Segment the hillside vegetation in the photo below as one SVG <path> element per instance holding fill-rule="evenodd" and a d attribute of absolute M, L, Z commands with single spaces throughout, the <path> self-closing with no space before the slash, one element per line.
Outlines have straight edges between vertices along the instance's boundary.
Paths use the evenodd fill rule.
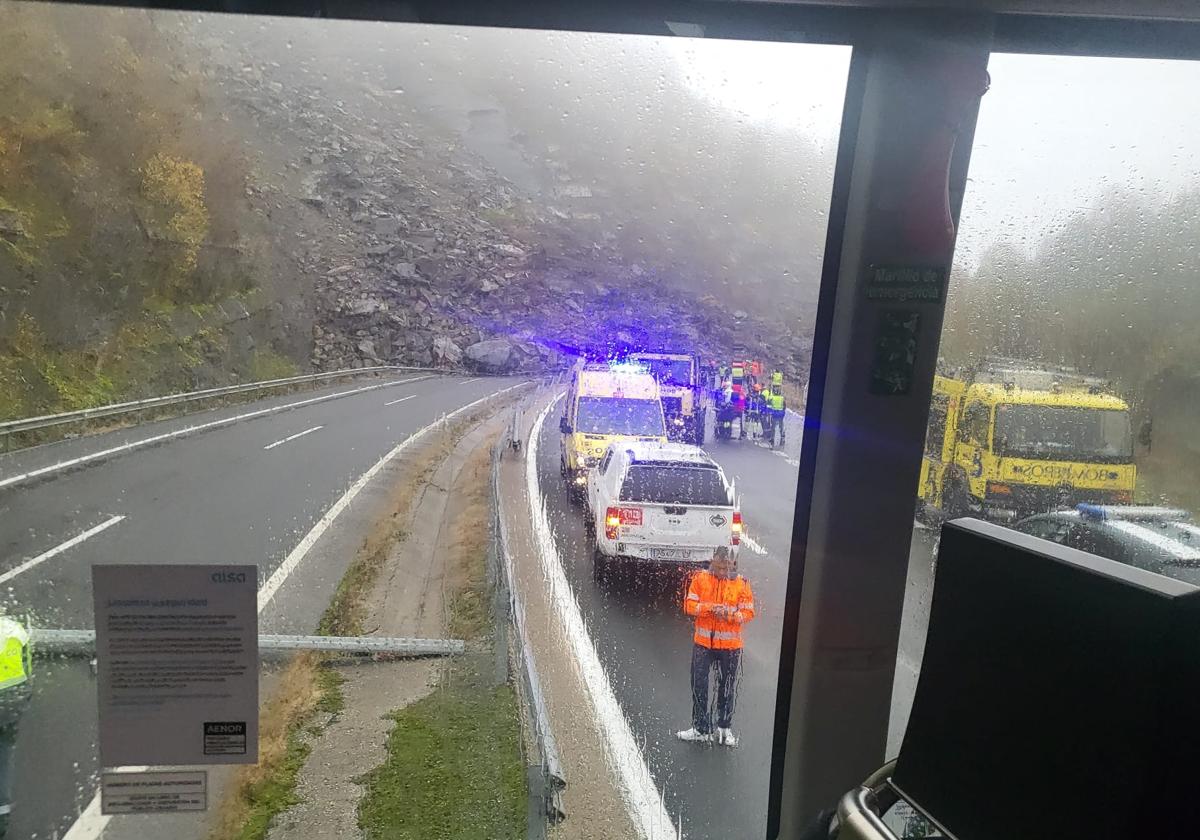
<path fill-rule="evenodd" d="M 78 8 L 0 4 L 0 222 L 0 418 L 97 405 L 122 397 L 162 392 L 229 378 L 292 370 L 295 365 L 255 342 L 249 323 L 238 329 L 263 302 L 256 293 L 256 266 L 244 243 L 255 222 L 244 201 L 247 165 L 210 115 L 201 83 L 182 48 L 141 11 L 82 14 Z"/>

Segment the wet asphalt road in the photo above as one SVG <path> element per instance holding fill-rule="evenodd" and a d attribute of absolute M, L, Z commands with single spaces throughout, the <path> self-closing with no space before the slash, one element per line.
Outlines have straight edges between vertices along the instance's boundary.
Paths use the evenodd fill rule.
<path fill-rule="evenodd" d="M 785 587 L 798 469 L 802 419 L 789 413 L 786 447 L 775 451 L 752 440 L 714 441 L 710 432 L 705 446 L 737 486 L 748 535 L 762 553 L 745 544 L 740 552 L 739 571 L 751 581 L 756 598 L 757 618 L 746 627 L 740 690 L 734 724 L 741 740 L 737 749 L 680 743 L 673 733 L 690 725 L 690 687 L 691 623 L 681 610 L 682 581 L 687 573 L 622 575 L 615 582 L 594 580 L 591 547 L 584 530 L 582 509 L 568 500 L 559 471 L 559 434 L 554 409 L 544 426 L 538 450 L 538 475 L 559 554 L 600 657 L 671 815 L 687 838 L 721 840 L 765 837 L 772 733 Z M 893 720 L 901 727 L 907 716 L 907 700 L 923 644 L 922 611 L 928 609 L 933 533 L 917 528 L 910 557 L 910 577 Z"/>
<path fill-rule="evenodd" d="M 92 628 L 91 565 L 97 562 L 258 563 L 261 584 L 347 487 L 401 440 L 449 412 L 518 381 L 409 375 L 393 377 L 397 384 L 242 422 L 129 453 L 36 483 L 0 490 L 0 575 L 117 515 L 126 519 L 7 581 L 0 589 L 5 611 L 43 627 Z M 85 660 L 38 661 L 32 703 L 22 718 L 15 749 L 11 839 L 62 837 L 91 799 L 96 785 L 96 689 L 90 666 Z M 0 479 L 32 468 L 189 425 L 385 381 L 369 378 L 101 435 L 23 451 L 0 459 Z M 349 561 L 350 552 L 300 566 L 260 618 L 260 632 L 310 632 Z M 317 426 L 322 428 L 267 450 L 271 444 Z"/>

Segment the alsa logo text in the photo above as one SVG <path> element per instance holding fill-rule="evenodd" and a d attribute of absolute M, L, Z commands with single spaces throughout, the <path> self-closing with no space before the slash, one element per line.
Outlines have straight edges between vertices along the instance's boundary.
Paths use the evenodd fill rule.
<path fill-rule="evenodd" d="M 220 571 L 211 573 L 210 580 L 215 583 L 244 583 L 248 580 L 245 572 L 227 572 Z"/>

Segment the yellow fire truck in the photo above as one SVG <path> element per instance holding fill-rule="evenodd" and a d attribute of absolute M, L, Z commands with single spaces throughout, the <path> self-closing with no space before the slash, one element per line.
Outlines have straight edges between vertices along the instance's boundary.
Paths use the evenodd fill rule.
<path fill-rule="evenodd" d="M 967 515 L 1007 522 L 1028 514 L 1084 502 L 1123 504 L 1131 502 L 1136 478 L 1129 407 L 1103 381 L 1063 368 L 1044 368 L 1010 360 L 990 360 L 971 373 L 936 377 L 918 493 L 924 512 L 949 518 Z"/>
<path fill-rule="evenodd" d="M 630 355 L 628 360 L 644 365 L 659 384 L 662 404 L 669 438 L 703 446 L 705 438 L 706 390 L 701 379 L 699 362 L 696 357 L 685 354 L 639 352 Z"/>

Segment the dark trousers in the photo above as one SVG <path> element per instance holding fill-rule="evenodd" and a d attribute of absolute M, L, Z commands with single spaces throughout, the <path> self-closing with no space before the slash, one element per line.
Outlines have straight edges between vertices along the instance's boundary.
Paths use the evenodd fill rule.
<path fill-rule="evenodd" d="M 713 649 L 694 643 L 691 670 L 693 702 L 693 726 L 699 733 L 712 733 L 712 705 L 709 694 L 710 673 L 715 668 L 717 675 L 717 682 L 715 702 L 717 727 L 730 728 L 735 705 L 739 674 L 741 649 L 725 650 Z"/>

